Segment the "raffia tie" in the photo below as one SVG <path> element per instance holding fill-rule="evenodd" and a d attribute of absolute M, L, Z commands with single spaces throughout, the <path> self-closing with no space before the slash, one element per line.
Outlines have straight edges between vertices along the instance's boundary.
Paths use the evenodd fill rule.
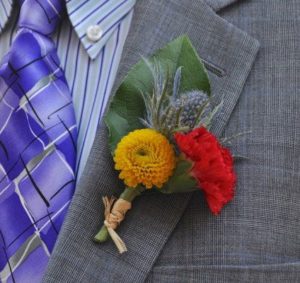
<path fill-rule="evenodd" d="M 131 209 L 131 203 L 127 201 L 120 198 L 116 200 L 116 198 L 112 197 L 110 198 L 106 196 L 102 198 L 104 205 L 105 208 L 104 213 L 105 219 L 104 224 L 106 227 L 110 236 L 121 254 L 127 251 L 126 245 L 116 232 L 115 230 L 123 220 L 124 219 L 127 212 L 127 211 Z"/>

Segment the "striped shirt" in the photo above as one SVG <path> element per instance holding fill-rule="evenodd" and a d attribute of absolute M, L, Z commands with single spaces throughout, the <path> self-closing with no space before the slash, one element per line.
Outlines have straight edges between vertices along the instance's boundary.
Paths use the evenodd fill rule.
<path fill-rule="evenodd" d="M 59 58 L 70 88 L 74 105 L 78 129 L 77 158 L 77 180 L 79 179 L 87 161 L 94 139 L 96 132 L 97 126 L 104 112 L 115 78 L 123 48 L 130 26 L 135 0 L 66 0 L 67 14 L 61 25 L 61 27 L 54 36 Z M 19 10 L 17 6 L 12 6 L 12 0 L 0 0 L 0 58 L 2 58 L 8 51 L 16 31 Z M 90 27 L 96 25 L 100 28 L 101 36 L 99 40 L 92 41 L 87 31 Z"/>

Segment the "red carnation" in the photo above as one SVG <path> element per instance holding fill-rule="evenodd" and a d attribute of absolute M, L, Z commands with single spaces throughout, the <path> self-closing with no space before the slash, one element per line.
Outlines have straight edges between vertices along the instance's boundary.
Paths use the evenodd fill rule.
<path fill-rule="evenodd" d="M 236 179 L 236 176 L 233 167 L 233 158 L 229 150 L 225 148 L 218 142 L 217 138 L 204 127 L 195 129 L 187 134 L 177 133 L 175 135 L 175 139 L 181 152 L 184 153 L 185 157 L 193 162 L 193 166 L 191 170 L 191 174 L 197 181 L 199 186 L 204 192 L 206 200 L 211 211 L 215 214 L 219 214 L 224 205 L 228 203 L 233 198 Z"/>

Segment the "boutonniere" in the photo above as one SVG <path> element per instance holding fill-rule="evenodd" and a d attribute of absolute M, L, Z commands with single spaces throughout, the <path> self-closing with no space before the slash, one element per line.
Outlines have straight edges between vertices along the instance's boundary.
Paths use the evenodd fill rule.
<path fill-rule="evenodd" d="M 148 59 L 141 59 L 130 71 L 118 89 L 110 104 L 105 120 L 109 133 L 109 143 L 116 169 L 119 173 L 119 178 L 125 183 L 125 189 L 118 199 L 106 196 L 103 197 L 105 209 L 104 213 L 105 219 L 103 226 L 94 239 L 97 242 L 104 242 L 111 238 L 116 245 L 120 253 L 127 251 L 125 244 L 118 235 L 116 230 L 123 220 L 127 212 L 132 206 L 133 200 L 147 190 L 152 190 L 166 194 L 191 192 L 199 189 L 203 191 L 209 208 L 213 214 L 219 214 L 224 205 L 233 198 L 236 178 L 233 166 L 233 158 L 230 152 L 210 130 L 211 122 L 221 106 L 212 104 L 210 85 L 206 70 L 201 60 L 198 56 L 188 37 L 183 36 L 176 39 L 158 51 Z"/>

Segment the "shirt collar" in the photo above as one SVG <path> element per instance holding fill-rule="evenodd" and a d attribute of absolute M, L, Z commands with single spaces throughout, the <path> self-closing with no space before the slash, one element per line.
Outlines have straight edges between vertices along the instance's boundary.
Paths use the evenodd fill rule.
<path fill-rule="evenodd" d="M 136 1 L 137 0 L 66 0 L 67 13 L 68 13 L 70 21 L 78 36 L 81 42 L 91 59 L 95 59 L 103 47 L 114 32 L 122 20 L 132 9 Z M 11 14 L 13 4 L 13 0 L 0 0 L 0 33 L 2 32 Z M 88 35 L 88 31 L 91 26 L 97 26 L 99 31 L 100 29 L 101 36 L 98 40 L 92 41 Z"/>
<path fill-rule="evenodd" d="M 88 54 L 93 59 L 97 56 L 107 41 L 118 27 L 119 24 L 122 20 L 132 9 L 135 3 L 135 0 L 67 0 L 67 9 L 70 20 L 76 32 Z M 89 39 L 87 30 L 92 26 L 98 26 L 102 35 L 99 40 L 94 42 Z"/>

